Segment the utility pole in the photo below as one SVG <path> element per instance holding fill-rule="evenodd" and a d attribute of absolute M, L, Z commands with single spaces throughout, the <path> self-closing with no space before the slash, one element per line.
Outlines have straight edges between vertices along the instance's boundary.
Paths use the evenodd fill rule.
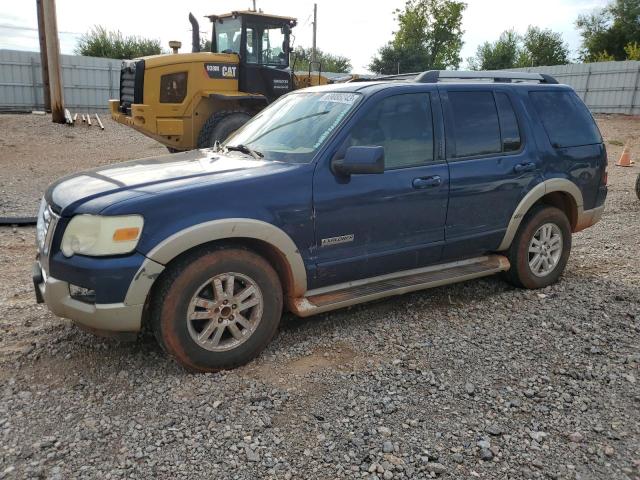
<path fill-rule="evenodd" d="M 40 49 L 41 69 L 43 90 L 44 112 L 51 112 L 51 101 L 49 80 L 47 52 L 44 19 L 43 0 L 36 0 L 37 8 L 38 28 Z"/>
<path fill-rule="evenodd" d="M 48 68 L 51 98 L 52 121 L 55 123 L 66 123 L 64 108 L 62 77 L 60 58 L 59 38 L 58 33 L 55 0 L 42 0 L 43 4 L 44 20 L 44 26 L 46 41 L 46 48 L 48 60 Z"/>
<path fill-rule="evenodd" d="M 316 49 L 317 25 L 317 5 L 318 4 L 314 3 L 313 24 L 313 31 L 312 48 L 311 59 L 312 65 L 316 62 L 317 58 Z"/>
<path fill-rule="evenodd" d="M 255 12 L 257 11 L 256 6 L 256 0 L 253 0 L 253 11 Z"/>

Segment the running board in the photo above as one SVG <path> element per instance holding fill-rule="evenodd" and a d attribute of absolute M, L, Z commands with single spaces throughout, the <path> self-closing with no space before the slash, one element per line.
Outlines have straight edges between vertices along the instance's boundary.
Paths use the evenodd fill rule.
<path fill-rule="evenodd" d="M 306 317 L 341 308 L 383 298 L 459 282 L 495 274 L 510 269 L 510 263 L 506 257 L 499 255 L 488 255 L 467 260 L 443 264 L 386 275 L 345 283 L 308 291 L 304 297 L 290 299 L 290 310 L 295 314 L 301 317 Z"/>

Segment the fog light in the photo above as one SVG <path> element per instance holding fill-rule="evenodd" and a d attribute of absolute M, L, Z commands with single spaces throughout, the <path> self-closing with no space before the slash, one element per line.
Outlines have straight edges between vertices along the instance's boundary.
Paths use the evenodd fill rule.
<path fill-rule="evenodd" d="M 87 303 L 95 303 L 95 291 L 90 289 L 70 284 L 69 289 L 70 295 L 73 299 Z"/>

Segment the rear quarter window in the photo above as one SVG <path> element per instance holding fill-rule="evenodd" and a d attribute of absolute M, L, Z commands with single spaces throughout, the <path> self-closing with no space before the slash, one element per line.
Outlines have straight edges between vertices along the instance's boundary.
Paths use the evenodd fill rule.
<path fill-rule="evenodd" d="M 551 144 L 555 148 L 561 148 L 578 146 L 601 143 L 602 139 L 591 113 L 573 91 L 557 91 L 551 92 L 535 91 L 528 94 L 547 134 Z"/>

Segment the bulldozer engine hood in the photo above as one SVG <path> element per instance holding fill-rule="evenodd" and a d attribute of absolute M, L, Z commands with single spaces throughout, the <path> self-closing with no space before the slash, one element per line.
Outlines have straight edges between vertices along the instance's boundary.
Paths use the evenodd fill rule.
<path fill-rule="evenodd" d="M 204 149 L 120 163 L 80 172 L 65 177 L 50 185 L 45 194 L 45 199 L 55 212 L 63 217 L 79 213 L 97 213 L 105 207 L 143 195 L 160 194 L 165 191 L 203 183 L 213 183 L 218 184 L 241 180 L 254 180 L 258 177 L 271 175 L 280 171 L 294 169 L 297 165 L 271 161 L 257 160 L 238 152 L 219 153 L 209 149 Z"/>

